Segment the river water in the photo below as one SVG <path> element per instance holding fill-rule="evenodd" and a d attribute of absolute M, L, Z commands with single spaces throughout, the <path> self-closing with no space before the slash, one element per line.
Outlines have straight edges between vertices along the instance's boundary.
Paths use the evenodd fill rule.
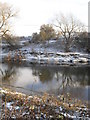
<path fill-rule="evenodd" d="M 68 66 L 50 66 L 28 65 L 30 66 L 24 65 L 16 65 L 6 64 L 2 64 L 1 74 L 2 76 L 1 80 L 3 86 L 8 87 L 17 91 L 22 92 L 27 94 L 31 94 L 33 92 L 40 93 L 44 92 L 48 92 L 48 93 L 57 95 L 62 94 L 70 93 L 71 97 L 76 98 L 81 100 L 90 102 L 90 77 L 89 70 L 90 72 L 90 67 L 84 67 L 86 66 L 81 67 L 75 66 L 76 67 Z"/>

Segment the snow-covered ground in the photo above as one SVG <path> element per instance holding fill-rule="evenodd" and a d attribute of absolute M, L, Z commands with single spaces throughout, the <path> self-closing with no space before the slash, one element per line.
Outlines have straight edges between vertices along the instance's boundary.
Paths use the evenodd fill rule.
<path fill-rule="evenodd" d="M 63 64 L 82 64 L 80 63 L 84 64 L 88 64 L 90 59 L 88 58 L 88 54 L 73 53 L 63 53 L 57 52 L 59 53 L 52 52 L 48 52 L 46 53 L 38 54 L 36 53 L 32 55 L 30 54 L 26 54 L 25 56 L 26 60 L 33 63 L 34 61 L 34 63 L 49 64 L 60 64 L 58 65 Z"/>
<path fill-rule="evenodd" d="M 90 62 L 90 55 L 82 53 L 74 52 L 70 52 L 66 53 L 62 52 L 58 52 L 52 51 L 52 52 L 44 50 L 45 51 L 38 49 L 37 50 L 37 51 L 30 48 L 24 48 L 20 49 L 20 51 L 11 51 L 8 53 L 3 53 L 1 57 L 0 58 L 2 57 L 3 58 L 7 58 L 7 60 L 10 59 L 14 59 L 12 60 L 17 59 L 15 60 L 19 61 L 17 60 L 24 61 L 31 63 L 46 64 L 51 64 L 66 65 L 74 65 L 89 64 Z"/>
<path fill-rule="evenodd" d="M 74 49 L 72 52 L 69 52 L 65 53 L 63 49 L 63 48 L 62 44 L 61 46 L 55 43 L 57 41 L 53 40 L 55 41 L 51 40 L 53 41 L 49 41 L 49 45 L 47 42 L 42 44 L 42 43 L 37 44 L 33 43 L 30 44 L 19 49 L 11 51 L 6 51 L 4 50 L 0 56 L 0 60 L 1 62 L 1 58 L 7 58 L 7 60 L 11 59 L 11 57 L 14 61 L 14 59 L 18 61 L 19 60 L 25 61 L 31 63 L 46 64 L 51 64 L 66 65 L 78 65 L 87 64 L 87 66 L 90 62 L 90 54 L 85 53 L 76 51 L 75 53 Z M 60 46 L 60 50 L 59 48 Z"/>

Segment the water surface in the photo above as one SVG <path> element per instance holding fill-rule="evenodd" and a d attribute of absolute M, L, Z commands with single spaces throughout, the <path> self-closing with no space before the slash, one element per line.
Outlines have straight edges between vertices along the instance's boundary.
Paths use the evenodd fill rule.
<path fill-rule="evenodd" d="M 2 82 L 3 86 L 7 86 L 14 89 L 19 91 L 22 92 L 29 94 L 33 91 L 41 93 L 42 92 L 46 92 L 57 95 L 62 94 L 70 93 L 72 97 L 74 97 L 82 100 L 89 101 L 90 101 L 90 97 L 89 99 L 90 93 L 90 75 L 89 73 L 90 67 L 84 67 L 86 66 L 80 67 L 60 66 L 38 66 L 34 65 L 28 66 L 16 66 L 8 64 L 2 64 L 2 72 L 3 76 L 2 77 Z"/>

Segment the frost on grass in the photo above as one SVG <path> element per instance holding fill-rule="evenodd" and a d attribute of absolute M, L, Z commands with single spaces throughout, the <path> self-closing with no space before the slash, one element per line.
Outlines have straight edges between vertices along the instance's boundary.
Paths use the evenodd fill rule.
<path fill-rule="evenodd" d="M 63 95 L 57 96 L 52 95 L 45 93 L 42 95 L 36 95 L 28 96 L 24 94 L 12 91 L 8 89 L 2 88 L 4 89 L 0 89 L 0 94 L 2 94 L 2 103 L 1 118 L 2 120 L 9 119 L 24 119 L 31 120 L 29 119 L 36 120 L 54 120 L 63 119 L 61 120 L 68 119 L 80 119 L 80 118 L 89 120 L 90 116 L 88 115 L 90 115 L 88 107 L 86 103 L 84 104 L 79 100 L 71 98 L 70 94 Z"/>

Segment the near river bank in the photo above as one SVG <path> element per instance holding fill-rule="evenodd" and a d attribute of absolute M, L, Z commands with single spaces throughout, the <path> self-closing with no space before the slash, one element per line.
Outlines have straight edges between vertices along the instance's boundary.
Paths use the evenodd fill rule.
<path fill-rule="evenodd" d="M 75 119 L 81 120 L 79 119 L 89 120 L 90 118 L 90 111 L 88 107 L 87 103 L 84 103 L 83 105 L 82 101 L 75 99 L 71 98 L 69 94 L 57 96 L 52 95 L 45 93 L 42 95 L 26 95 L 22 93 L 17 93 L 19 92 L 12 91 L 9 89 L 4 88 L 0 88 L 0 93 L 2 96 L 2 103 L 1 116 L 1 120 L 6 120 L 4 119 L 13 120 L 31 120 L 29 119 L 36 120 L 66 120 L 77 120 Z"/>

